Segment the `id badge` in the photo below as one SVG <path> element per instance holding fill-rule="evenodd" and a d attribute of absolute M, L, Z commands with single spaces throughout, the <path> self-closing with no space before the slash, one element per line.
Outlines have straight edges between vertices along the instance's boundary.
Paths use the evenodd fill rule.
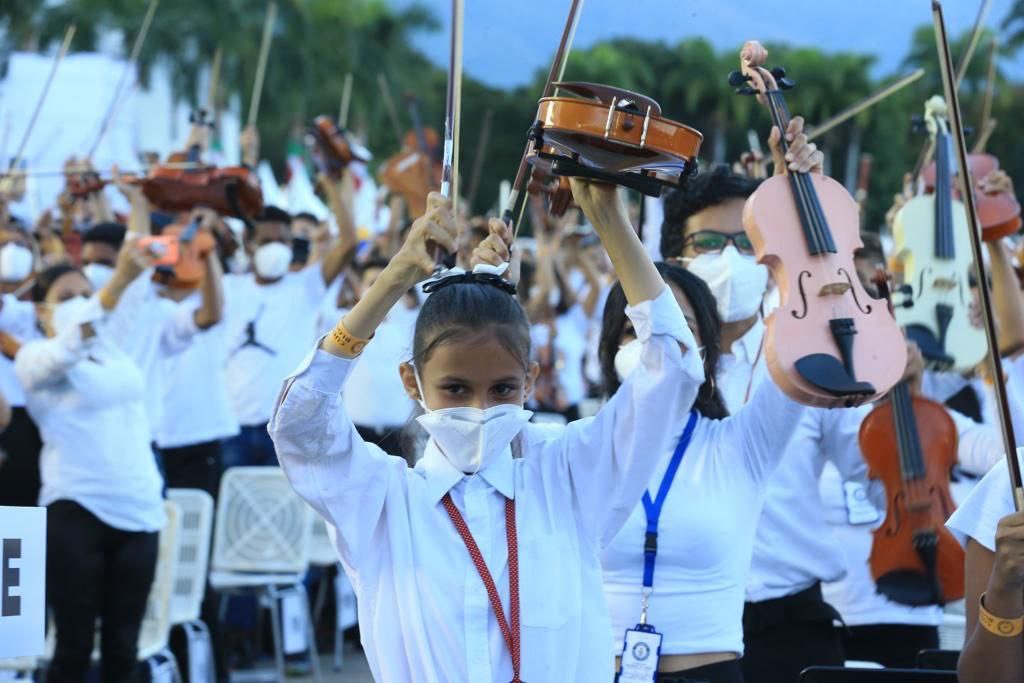
<path fill-rule="evenodd" d="M 621 669 L 616 681 L 620 683 L 652 683 L 655 679 L 658 668 L 662 635 L 655 630 L 653 626 L 639 623 L 634 629 L 627 630 L 625 634 L 625 641 L 621 659 Z"/>
<path fill-rule="evenodd" d="M 861 482 L 848 481 L 843 483 L 844 495 L 848 521 L 851 526 L 858 526 L 877 523 L 880 518 L 879 512 L 868 498 L 866 488 Z"/>

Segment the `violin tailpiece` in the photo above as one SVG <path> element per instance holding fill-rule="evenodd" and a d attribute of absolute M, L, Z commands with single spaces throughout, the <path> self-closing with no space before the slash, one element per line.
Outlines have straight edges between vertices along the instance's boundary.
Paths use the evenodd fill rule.
<path fill-rule="evenodd" d="M 835 396 L 849 397 L 854 404 L 859 399 L 870 397 L 877 393 L 874 386 L 869 382 L 857 381 L 853 366 L 853 350 L 854 336 L 857 332 L 853 318 L 836 318 L 829 321 L 832 335 L 840 351 L 841 359 L 822 353 L 811 354 L 796 361 L 795 366 L 797 371 L 806 382 Z"/>

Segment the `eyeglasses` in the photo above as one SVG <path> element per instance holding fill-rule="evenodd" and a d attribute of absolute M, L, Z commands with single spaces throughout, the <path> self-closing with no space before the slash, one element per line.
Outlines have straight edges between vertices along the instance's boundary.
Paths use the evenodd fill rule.
<path fill-rule="evenodd" d="M 710 230 L 702 230 L 686 236 L 683 242 L 684 247 L 691 244 L 697 254 L 717 254 L 722 252 L 727 245 L 731 242 L 740 253 L 754 255 L 754 248 L 748 236 L 744 232 L 726 233 Z"/>

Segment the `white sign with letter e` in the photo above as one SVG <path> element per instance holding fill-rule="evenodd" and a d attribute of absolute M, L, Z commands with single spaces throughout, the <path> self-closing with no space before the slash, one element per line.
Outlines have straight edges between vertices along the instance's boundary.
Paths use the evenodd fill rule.
<path fill-rule="evenodd" d="M 0 658 L 37 656 L 44 654 L 45 645 L 46 509 L 41 507 L 0 507 Z"/>

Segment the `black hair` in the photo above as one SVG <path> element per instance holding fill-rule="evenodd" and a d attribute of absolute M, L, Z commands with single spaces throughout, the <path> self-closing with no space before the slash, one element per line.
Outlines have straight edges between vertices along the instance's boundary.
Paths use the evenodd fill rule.
<path fill-rule="evenodd" d="M 714 419 L 728 417 L 728 411 L 720 394 L 715 386 L 714 375 L 721 352 L 721 324 L 717 311 L 716 302 L 708 286 L 702 279 L 683 268 L 675 265 L 661 262 L 654 264 L 665 281 L 680 290 L 692 306 L 705 353 L 703 363 L 706 378 L 698 393 L 694 406 L 702 416 Z M 617 282 L 610 291 L 605 306 L 598 352 L 604 389 L 607 396 L 613 395 L 620 385 L 614 363 L 627 322 L 625 311 L 627 302 L 621 284 Z"/>
<path fill-rule="evenodd" d="M 682 188 L 674 190 L 667 194 L 664 201 L 664 216 L 661 234 L 660 249 L 663 260 L 682 256 L 684 235 L 687 219 L 705 209 L 719 205 L 731 199 L 747 199 L 760 184 L 760 180 L 733 173 L 727 166 L 720 164 L 712 167 L 709 171 L 700 173 L 688 181 Z"/>
<path fill-rule="evenodd" d="M 426 298 L 416 321 L 413 343 L 413 362 L 421 369 L 437 348 L 448 343 L 477 338 L 484 333 L 495 331 L 498 342 L 521 362 L 525 372 L 530 365 L 530 325 L 525 312 L 515 296 L 493 285 L 473 282 L 457 282 L 439 288 Z"/>
<path fill-rule="evenodd" d="M 81 273 L 81 270 L 66 263 L 59 263 L 45 269 L 35 276 L 35 280 L 30 293 L 32 302 L 39 303 L 45 301 L 47 295 L 50 289 L 57 280 L 68 273 Z"/>
<path fill-rule="evenodd" d="M 319 224 L 320 222 L 316 216 L 309 212 L 304 211 L 295 214 L 289 219 L 292 221 L 301 220 L 305 220 L 311 222 L 315 224 Z M 270 208 L 276 208 L 275 206 Z"/>
<path fill-rule="evenodd" d="M 116 250 L 120 249 L 125 238 L 126 232 L 126 228 L 123 224 L 112 222 L 104 222 L 93 226 L 86 231 L 82 237 L 82 243 L 85 244 L 92 242 L 106 244 L 112 247 Z"/>
<path fill-rule="evenodd" d="M 265 205 L 261 212 L 254 217 L 251 221 L 245 221 L 245 225 L 244 234 L 246 238 L 253 238 L 255 231 L 255 223 L 281 223 L 289 227 L 293 217 L 285 210 L 272 205 Z"/>
<path fill-rule="evenodd" d="M 863 246 L 855 251 L 854 257 L 858 259 L 868 259 L 877 264 L 885 264 L 885 255 L 879 235 L 873 232 L 862 231 L 860 234 Z"/>

